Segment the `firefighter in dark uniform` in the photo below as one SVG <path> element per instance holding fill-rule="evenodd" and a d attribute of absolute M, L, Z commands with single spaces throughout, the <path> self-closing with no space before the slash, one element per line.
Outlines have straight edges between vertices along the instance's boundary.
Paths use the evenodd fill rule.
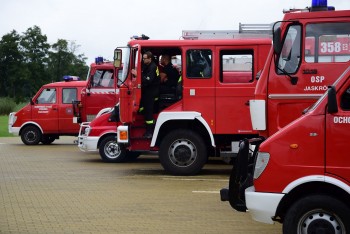
<path fill-rule="evenodd" d="M 146 131 L 144 137 L 148 138 L 152 137 L 155 124 L 155 120 L 153 119 L 153 115 L 155 106 L 155 102 L 159 95 L 159 91 L 160 81 L 158 66 L 152 60 L 153 56 L 151 52 L 147 51 L 143 55 L 142 75 L 141 80 L 141 95 L 140 108 L 143 108 L 142 112 L 144 113 L 146 126 Z M 136 75 L 136 71 L 132 71 L 133 74 Z"/>
<path fill-rule="evenodd" d="M 171 58 L 169 55 L 165 54 L 161 56 L 161 65 L 163 66 L 163 70 L 160 73 L 161 80 L 160 91 L 162 93 L 173 93 L 178 83 L 180 75 L 179 71 L 177 70 L 171 62 Z"/>

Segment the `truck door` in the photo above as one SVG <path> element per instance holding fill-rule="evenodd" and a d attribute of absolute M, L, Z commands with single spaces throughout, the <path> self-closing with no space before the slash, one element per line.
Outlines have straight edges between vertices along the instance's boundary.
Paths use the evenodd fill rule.
<path fill-rule="evenodd" d="M 301 22 L 301 24 L 291 24 L 287 27 L 287 31 L 281 52 L 276 59 L 276 63 L 272 62 L 270 69 L 268 88 L 268 119 L 270 134 L 283 127 L 301 115 L 303 110 L 315 102 L 327 90 L 327 86 L 333 83 L 349 65 L 348 61 L 350 53 L 349 48 L 350 23 L 329 22 L 323 19 L 316 23 Z"/>
<path fill-rule="evenodd" d="M 58 116 L 59 132 L 60 133 L 77 133 L 79 130 L 79 124 L 75 123 L 74 124 L 72 120 L 73 118 L 73 109 L 72 102 L 78 100 L 78 92 L 77 88 L 73 87 L 61 88 L 59 89 L 60 95 Z"/>
<path fill-rule="evenodd" d="M 45 134 L 46 133 L 57 133 L 58 131 L 58 106 L 57 89 L 55 88 L 44 88 L 34 101 L 34 105 L 32 105 L 32 117 L 33 121 L 39 124 L 42 128 Z"/>
<path fill-rule="evenodd" d="M 98 112 L 102 109 L 108 107 L 113 107 L 116 103 L 117 98 L 116 95 L 116 81 L 113 69 L 97 69 L 90 77 L 89 88 L 86 90 L 84 108 L 86 108 L 85 112 L 87 116 L 87 121 L 93 120 Z"/>
<path fill-rule="evenodd" d="M 326 116 L 326 173 L 331 174 L 346 180 L 350 183 L 350 164 L 348 146 L 349 146 L 350 120 L 350 80 L 348 79 L 347 85 L 342 88 L 338 93 L 340 98 L 338 100 L 338 112 L 334 114 L 327 113 Z"/>
<path fill-rule="evenodd" d="M 199 48 L 195 48 L 191 47 L 193 48 L 188 48 L 184 51 L 183 58 L 185 58 L 185 68 L 182 74 L 184 78 L 183 83 L 183 105 L 184 111 L 196 111 L 202 114 L 203 117 L 207 122 L 211 128 L 212 131 L 215 132 L 215 81 L 214 77 L 215 71 L 213 55 L 214 47 Z"/>
<path fill-rule="evenodd" d="M 249 134 L 253 133 L 252 127 L 250 119 L 248 101 L 254 97 L 255 83 L 256 85 L 255 74 L 257 64 L 254 60 L 254 51 L 258 51 L 253 47 L 221 47 L 216 50 L 218 61 L 216 67 L 221 68 L 216 76 L 215 101 L 216 127 L 216 134 Z"/>

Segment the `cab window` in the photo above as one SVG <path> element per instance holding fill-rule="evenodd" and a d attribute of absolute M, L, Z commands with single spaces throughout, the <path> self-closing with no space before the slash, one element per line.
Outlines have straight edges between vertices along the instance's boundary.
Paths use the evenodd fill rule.
<path fill-rule="evenodd" d="M 211 50 L 199 49 L 201 50 L 188 50 L 186 53 L 187 62 L 186 63 L 186 74 L 188 78 L 211 78 L 212 76 L 212 54 Z"/>
<path fill-rule="evenodd" d="M 319 23 L 317 24 L 309 24 L 306 26 L 305 51 L 305 61 L 309 63 L 346 62 L 350 60 L 350 23 Z"/>
<path fill-rule="evenodd" d="M 96 71 L 92 79 L 92 87 L 112 87 L 114 86 L 113 71 L 114 70 L 96 70 Z"/>
<path fill-rule="evenodd" d="M 300 63 L 301 45 L 301 26 L 299 25 L 291 25 L 288 29 L 286 36 L 285 36 L 281 52 L 279 56 L 278 61 L 277 73 L 280 74 L 284 74 L 286 73 L 293 74 L 297 72 Z"/>
<path fill-rule="evenodd" d="M 56 89 L 48 88 L 43 90 L 36 101 L 37 104 L 49 104 L 56 103 Z"/>
<path fill-rule="evenodd" d="M 77 100 L 77 90 L 74 88 L 64 88 L 62 91 L 62 103 L 67 104 L 71 104 L 72 102 Z"/>
<path fill-rule="evenodd" d="M 220 52 L 221 71 L 220 82 L 225 83 L 248 83 L 253 81 L 252 69 L 253 67 L 253 51 L 239 51 L 225 50 Z"/>
<path fill-rule="evenodd" d="M 348 87 L 346 91 L 342 94 L 340 102 L 340 105 L 341 109 L 346 111 L 350 111 L 350 87 Z"/>

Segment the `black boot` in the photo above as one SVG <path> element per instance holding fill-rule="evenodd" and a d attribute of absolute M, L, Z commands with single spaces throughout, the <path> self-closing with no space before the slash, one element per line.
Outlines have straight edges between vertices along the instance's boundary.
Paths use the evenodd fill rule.
<path fill-rule="evenodd" d="M 144 135 L 142 136 L 145 138 L 152 138 L 154 130 L 155 124 L 146 124 L 146 131 Z"/>

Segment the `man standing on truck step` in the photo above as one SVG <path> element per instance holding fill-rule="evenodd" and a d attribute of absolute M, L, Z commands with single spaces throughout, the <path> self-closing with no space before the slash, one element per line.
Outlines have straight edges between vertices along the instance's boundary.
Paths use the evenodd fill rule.
<path fill-rule="evenodd" d="M 146 131 L 143 137 L 148 138 L 152 137 L 155 124 L 155 120 L 153 118 L 155 100 L 158 98 L 159 94 L 160 79 L 158 67 L 152 59 L 153 57 L 152 52 L 148 51 L 143 54 L 142 74 L 141 85 L 141 96 L 140 107 L 145 109 L 142 111 L 144 112 L 146 127 Z M 132 70 L 132 75 L 137 75 L 136 71 Z"/>

